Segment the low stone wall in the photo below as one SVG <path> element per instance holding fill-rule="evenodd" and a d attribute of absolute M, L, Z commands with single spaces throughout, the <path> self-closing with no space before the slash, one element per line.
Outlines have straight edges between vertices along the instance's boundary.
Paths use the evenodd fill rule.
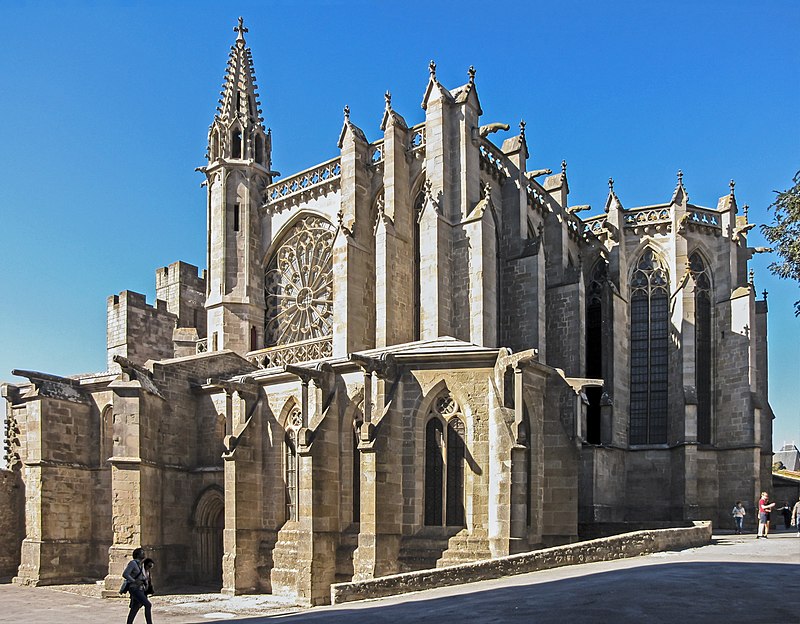
<path fill-rule="evenodd" d="M 387 576 L 363 581 L 334 584 L 331 588 L 331 602 L 335 604 L 352 601 L 380 597 L 515 575 L 576 564 L 632 557 L 661 551 L 682 549 L 707 545 L 711 542 L 712 528 L 710 521 L 694 522 L 691 527 L 639 531 L 494 559 L 447 567 Z"/>
<path fill-rule="evenodd" d="M 20 549 L 22 540 L 24 536 L 24 496 L 21 481 L 17 472 L 0 470 L 0 579 L 8 579 L 16 574 L 20 563 Z"/>

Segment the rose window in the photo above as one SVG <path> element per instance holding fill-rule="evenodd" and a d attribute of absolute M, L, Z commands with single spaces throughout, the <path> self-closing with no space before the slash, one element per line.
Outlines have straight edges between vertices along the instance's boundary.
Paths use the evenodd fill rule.
<path fill-rule="evenodd" d="M 265 274 L 265 297 L 267 310 L 265 329 L 266 346 L 289 344 L 322 338 L 332 335 L 333 275 L 333 245 L 335 230 L 331 224 L 319 217 L 309 216 L 300 220 L 290 231 L 270 261 Z"/>

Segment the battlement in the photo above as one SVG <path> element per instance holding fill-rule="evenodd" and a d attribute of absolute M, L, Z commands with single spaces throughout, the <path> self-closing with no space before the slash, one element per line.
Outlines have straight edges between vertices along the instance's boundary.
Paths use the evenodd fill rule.
<path fill-rule="evenodd" d="M 166 308 L 169 312 L 177 316 L 177 328 L 196 328 L 198 336 L 204 337 L 206 333 L 205 295 L 206 289 L 206 270 L 200 272 L 197 266 L 178 261 L 156 270 L 156 288 L 157 306 L 159 300 L 165 301 Z"/>
<path fill-rule="evenodd" d="M 126 290 L 117 295 L 110 296 L 107 300 L 107 363 L 109 370 L 117 370 L 118 366 L 113 360 L 114 355 L 121 355 L 137 363 L 143 363 L 149 359 L 163 359 L 172 357 L 174 352 L 172 339 L 173 331 L 177 324 L 178 317 L 168 310 L 167 301 L 158 299 L 154 306 L 148 305 L 144 295 Z"/>

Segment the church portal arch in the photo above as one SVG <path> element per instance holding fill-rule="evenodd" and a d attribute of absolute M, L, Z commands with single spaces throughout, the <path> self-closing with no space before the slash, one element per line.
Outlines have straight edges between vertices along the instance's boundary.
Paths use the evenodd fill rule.
<path fill-rule="evenodd" d="M 224 552 L 223 541 L 224 519 L 224 497 L 222 489 L 217 486 L 210 486 L 201 493 L 196 502 L 192 516 L 192 521 L 194 536 L 194 553 L 196 576 L 197 582 L 204 584 L 216 584 L 222 582 L 222 559 Z"/>

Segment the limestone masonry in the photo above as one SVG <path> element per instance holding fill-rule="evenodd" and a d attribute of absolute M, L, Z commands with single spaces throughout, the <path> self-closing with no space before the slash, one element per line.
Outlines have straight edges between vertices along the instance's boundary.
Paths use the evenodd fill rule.
<path fill-rule="evenodd" d="M 156 305 L 130 290 L 108 298 L 108 371 L 66 378 L 30 371 L 15 371 L 30 383 L 5 385 L 7 470 L 0 480 L 0 571 L 21 584 L 38 585 L 104 578 L 107 591 L 115 592 L 130 551 L 141 544 L 159 564 L 159 584 L 215 584 L 227 593 L 273 592 L 309 605 L 330 601 L 331 585 L 494 558 L 567 543 L 616 529 L 699 520 L 725 521 L 733 500 L 754 501 L 770 481 L 772 416 L 767 397 L 767 304 L 755 296 L 749 261 L 747 209 L 739 210 L 732 185 L 714 209 L 690 204 L 681 174 L 668 202 L 624 209 L 611 182 L 603 212 L 584 219 L 568 201 L 567 170 L 530 169 L 525 129 L 495 144 L 493 135 L 509 126 L 485 122 L 473 68 L 464 85 L 449 89 L 439 82 L 433 61 L 422 97 L 425 122 L 409 127 L 387 94 L 379 140 L 370 143 L 345 110 L 338 155 L 283 179 L 272 168 L 271 134 L 262 123 L 252 58 L 239 20 L 217 112 L 209 131 L 205 177 L 208 225 L 206 270 L 180 262 L 156 270 Z"/>

